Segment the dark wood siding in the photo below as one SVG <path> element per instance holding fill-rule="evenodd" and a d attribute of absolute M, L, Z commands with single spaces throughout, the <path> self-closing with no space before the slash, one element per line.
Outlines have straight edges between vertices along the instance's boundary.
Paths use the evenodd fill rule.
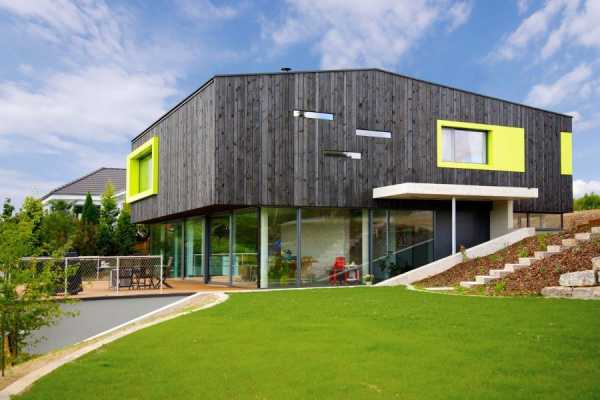
<path fill-rule="evenodd" d="M 539 199 L 517 202 L 514 210 L 525 212 L 566 212 L 572 209 L 572 177 L 560 175 L 560 131 L 572 131 L 570 117 L 409 78 L 378 70 L 358 70 L 228 76 L 216 76 L 209 90 L 201 92 L 136 141 L 134 146 L 156 131 L 161 137 L 161 183 L 158 196 L 133 204 L 135 220 L 155 219 L 208 206 L 218 207 L 268 205 L 277 206 L 374 207 L 380 204 L 372 199 L 372 188 L 406 182 L 418 182 L 539 187 Z M 526 173 L 517 173 L 438 168 L 436 160 L 436 119 L 443 119 L 521 127 L 525 129 Z M 293 118 L 293 109 L 334 113 L 335 121 Z M 323 156 L 323 150 L 344 150 L 362 153 L 362 160 L 348 160 Z M 356 136 L 357 129 L 392 131 L 392 140 Z M 202 113 L 214 110 L 214 120 Z M 192 112 L 190 107 L 204 112 Z"/>
<path fill-rule="evenodd" d="M 209 206 L 214 203 L 215 189 L 214 185 L 215 157 L 215 117 L 214 84 L 210 83 L 198 93 L 138 137 L 133 143 L 134 149 L 153 136 L 159 136 L 159 186 L 158 195 L 143 199 L 131 205 L 132 221 L 143 221 L 159 218 Z"/>

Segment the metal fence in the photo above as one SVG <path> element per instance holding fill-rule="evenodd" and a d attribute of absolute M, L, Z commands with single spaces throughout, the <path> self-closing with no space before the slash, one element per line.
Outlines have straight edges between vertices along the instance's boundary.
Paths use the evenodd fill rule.
<path fill-rule="evenodd" d="M 61 281 L 56 283 L 56 294 L 68 294 L 75 295 L 81 292 L 88 293 L 94 292 L 97 294 L 115 292 L 125 290 L 164 289 L 167 272 L 163 266 L 163 256 L 81 256 L 79 257 L 64 257 L 60 258 L 44 257 L 29 257 L 20 259 L 23 264 L 34 263 L 38 269 L 49 266 L 60 271 Z"/>

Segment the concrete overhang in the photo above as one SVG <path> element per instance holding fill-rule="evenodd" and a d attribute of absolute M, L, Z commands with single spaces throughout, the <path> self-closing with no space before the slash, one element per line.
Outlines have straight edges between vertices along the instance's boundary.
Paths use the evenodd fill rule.
<path fill-rule="evenodd" d="M 415 183 L 403 183 L 373 189 L 373 199 L 417 199 L 442 200 L 455 198 L 461 200 L 508 200 L 531 199 L 538 198 L 538 188 L 494 186 L 468 185 L 448 184 Z"/>

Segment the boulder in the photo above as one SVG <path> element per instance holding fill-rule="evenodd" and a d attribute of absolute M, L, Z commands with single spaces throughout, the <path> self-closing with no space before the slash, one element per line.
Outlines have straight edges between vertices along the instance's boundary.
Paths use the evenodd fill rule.
<path fill-rule="evenodd" d="M 600 287 L 577 287 L 572 289 L 572 296 L 573 298 L 582 299 L 600 299 Z"/>
<path fill-rule="evenodd" d="M 596 276 L 596 272 L 592 270 L 588 270 L 584 271 L 581 271 L 562 274 L 559 279 L 560 286 L 579 287 L 584 287 L 595 286 L 597 282 Z"/>
<path fill-rule="evenodd" d="M 591 259 L 593 267 L 594 272 L 595 271 L 600 271 L 600 257 L 596 257 Z"/>
<path fill-rule="evenodd" d="M 546 287 L 542 289 L 541 294 L 545 297 L 557 297 L 555 298 L 564 297 L 571 297 L 572 295 L 573 288 L 569 287 L 559 286 L 555 286 L 553 287 Z"/>

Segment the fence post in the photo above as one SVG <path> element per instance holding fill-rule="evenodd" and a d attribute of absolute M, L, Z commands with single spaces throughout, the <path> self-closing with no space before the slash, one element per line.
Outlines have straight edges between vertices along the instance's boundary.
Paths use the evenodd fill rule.
<path fill-rule="evenodd" d="M 68 259 L 69 258 L 65 257 L 64 276 L 64 295 L 67 296 L 68 292 Z"/>
<path fill-rule="evenodd" d="M 98 255 L 97 260 L 97 280 L 96 278 L 97 282 L 99 279 L 100 263 L 100 258 Z"/>
<path fill-rule="evenodd" d="M 163 291 L 163 256 L 161 253 L 160 260 L 160 292 L 162 295 Z"/>
<path fill-rule="evenodd" d="M 117 293 L 119 292 L 120 280 L 119 274 L 120 266 L 120 258 L 118 255 L 116 258 L 116 268 L 116 289 Z"/>

